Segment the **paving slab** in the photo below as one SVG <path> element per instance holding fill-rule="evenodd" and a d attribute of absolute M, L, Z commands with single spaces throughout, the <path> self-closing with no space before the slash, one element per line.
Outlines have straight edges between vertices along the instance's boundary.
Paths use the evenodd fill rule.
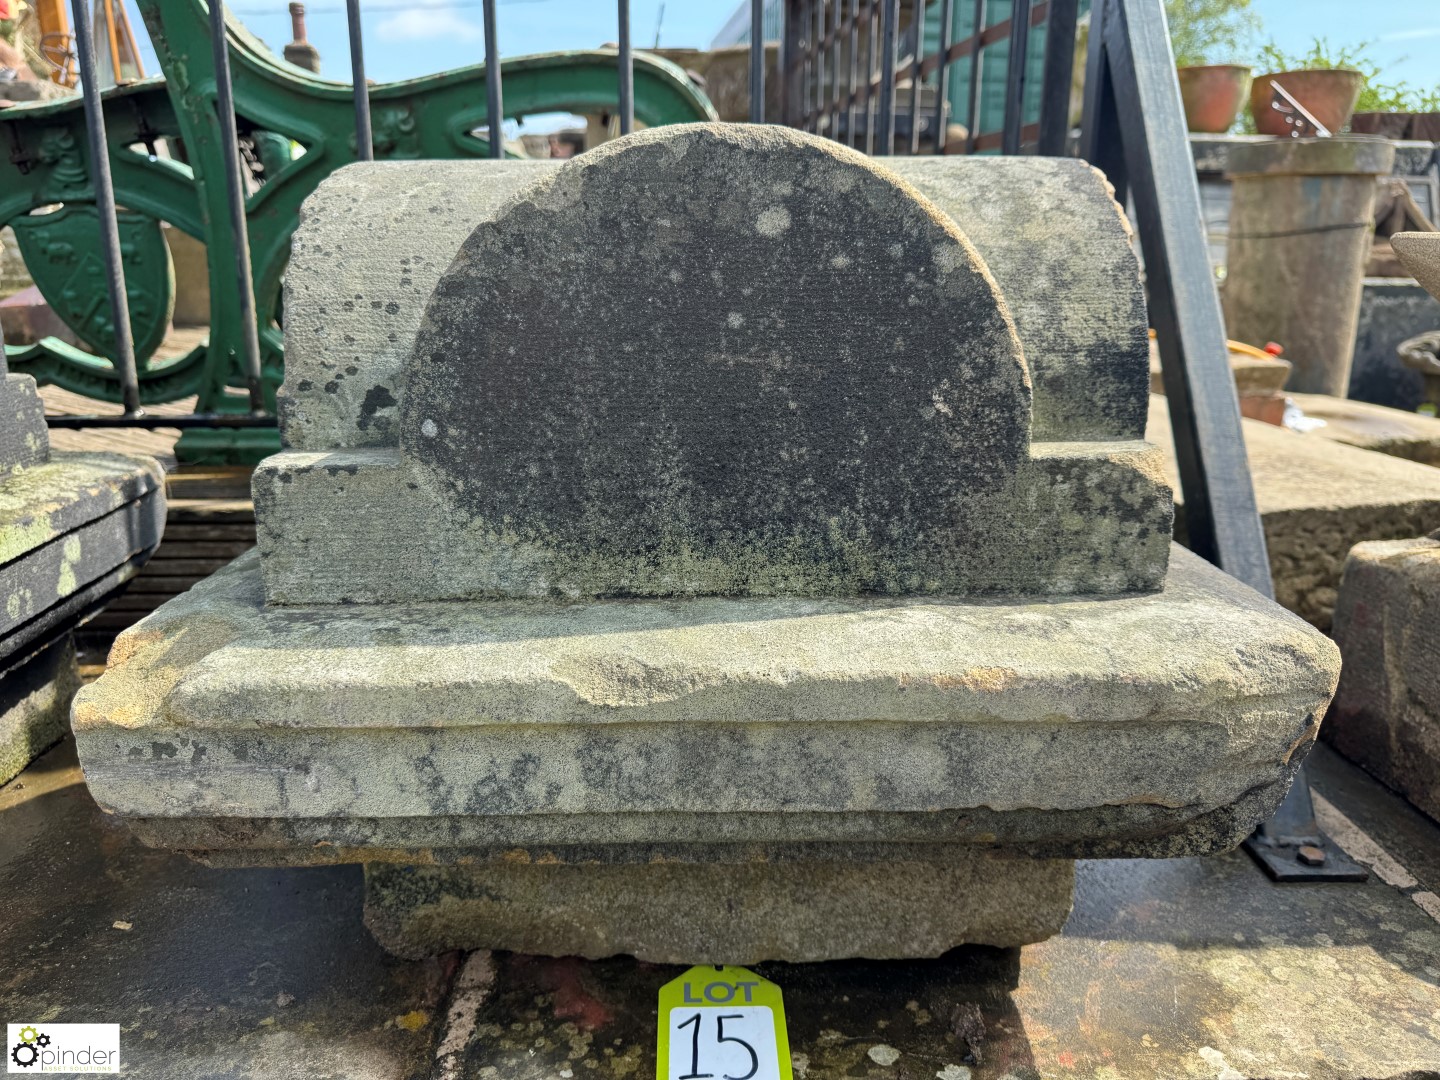
<path fill-rule="evenodd" d="M 1306 434 L 1348 445 L 1415 461 L 1432 466 L 1440 466 L 1440 420 L 1434 417 L 1355 400 L 1312 394 L 1290 394 L 1291 398 L 1306 416 L 1324 420 L 1326 425 Z"/>
<path fill-rule="evenodd" d="M 1440 469 L 1243 418 L 1242 425 L 1255 492 L 1267 540 L 1277 601 L 1323 631 L 1330 628 L 1345 560 L 1351 548 L 1361 541 L 1415 538 L 1440 528 Z M 1183 498 L 1173 454 L 1173 440 L 1165 398 L 1152 394 L 1147 437 L 1164 450 L 1166 474 L 1175 490 L 1177 537 L 1184 537 Z"/>
<path fill-rule="evenodd" d="M 759 965 L 784 990 L 796 1077 L 802 1080 L 1003 1080 L 1305 1077 L 1310 1080 L 1436 1076 L 1440 1067 L 1440 927 L 1414 897 L 1440 888 L 1440 829 L 1323 746 L 1311 758 L 1327 827 L 1352 843 L 1361 828 L 1419 880 L 1399 888 L 1376 876 L 1363 885 L 1274 885 L 1240 852 L 1204 859 L 1081 862 L 1074 911 L 1062 935 L 1023 949 L 961 948 L 934 960 Z M 362 928 L 359 868 L 214 869 L 144 847 L 89 799 L 68 740 L 0 791 L 0 948 L 7 958 L 0 1011 L 18 1021 L 119 1022 L 125 1074 L 152 1080 L 563 1080 L 652 1076 L 656 993 L 680 968 L 622 959 L 599 961 L 491 953 L 412 963 L 383 954 Z"/>

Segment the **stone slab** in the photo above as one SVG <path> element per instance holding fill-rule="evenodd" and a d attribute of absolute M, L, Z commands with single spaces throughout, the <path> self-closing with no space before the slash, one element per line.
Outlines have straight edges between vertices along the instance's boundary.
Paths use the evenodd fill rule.
<path fill-rule="evenodd" d="M 558 162 L 370 162 L 346 166 L 325 180 L 303 206 L 286 280 L 287 376 L 280 400 L 287 446 L 300 451 L 395 445 L 399 370 L 409 354 L 429 293 L 473 229 L 492 217 L 521 188 L 559 167 Z M 893 158 L 884 163 L 947 213 L 970 239 L 1007 297 L 1031 371 L 1035 396 L 1033 436 L 1037 441 L 1141 437 L 1144 410 L 1135 401 L 1144 383 L 1144 311 L 1129 233 L 1101 174 L 1079 161 Z M 1058 288 L 1067 289 L 1067 304 L 1053 303 Z"/>
<path fill-rule="evenodd" d="M 481 867 L 419 867 L 373 864 L 366 867 L 365 924 L 387 950 L 410 959 L 438 955 L 454 949 L 500 949 L 531 954 L 600 958 L 626 953 L 648 962 L 750 964 L 768 960 L 808 962 L 860 957 L 882 959 L 933 957 L 964 943 L 1009 947 L 1039 942 L 1059 932 L 1070 912 L 1074 874 L 1072 861 L 999 858 L 983 850 L 949 847 L 945 859 L 856 863 L 651 864 L 639 866 L 496 865 Z"/>
<path fill-rule="evenodd" d="M 1440 528 L 1440 470 L 1414 462 L 1341 444 L 1312 433 L 1303 434 L 1245 418 L 1242 425 L 1257 502 L 1266 534 L 1277 601 L 1324 631 L 1329 629 L 1346 556 L 1355 544 L 1367 540 L 1412 538 Z M 1173 456 L 1173 443 L 1165 397 L 1152 396 L 1147 436 L 1166 451 L 1166 473 L 1176 491 L 1177 536 L 1183 536 L 1183 497 Z"/>
<path fill-rule="evenodd" d="M 1157 448 L 1143 442 L 1037 443 L 1005 486 L 978 502 L 971 528 L 948 524 L 933 531 L 929 544 L 885 548 L 858 536 L 849 545 L 815 534 L 807 547 L 800 532 L 749 559 L 740 545 L 648 547 L 639 536 L 631 549 L 609 552 L 552 546 L 543 535 L 529 540 L 456 515 L 426 474 L 392 449 L 324 453 L 290 452 L 270 457 L 256 469 L 252 485 L 267 601 L 274 604 L 385 603 L 446 599 L 663 595 L 856 595 L 866 593 L 1108 594 L 1156 589 L 1164 577 L 1173 514 Z"/>
<path fill-rule="evenodd" d="M 61 739 L 67 731 L 70 702 L 80 683 L 72 641 L 68 634 L 5 672 L 0 679 L 0 784 L 4 784 L 22 771 L 28 764 Z"/>
<path fill-rule="evenodd" d="M 991 844 L 1035 838 L 1052 853 L 1210 850 L 1236 842 L 1279 800 L 1323 713 L 1337 673 L 1334 646 L 1302 622 L 1178 548 L 1163 592 L 1106 599 L 1002 602 L 920 599 L 525 602 L 293 608 L 264 606 L 256 555 L 245 556 L 119 637 L 106 675 L 77 698 L 73 722 L 92 793 L 113 812 L 190 831 L 212 825 L 203 846 L 245 847 L 272 822 L 292 823 L 319 843 L 406 849 L 422 860 L 433 845 L 961 840 Z"/>
<path fill-rule="evenodd" d="M 1332 716 L 1325 725 L 1327 739 L 1341 752 L 1436 819 L 1440 819 L 1440 537 L 1364 543 L 1354 547 L 1347 561 L 1335 617 L 1334 636 L 1342 651 L 1344 668 Z"/>
<path fill-rule="evenodd" d="M 1292 394 L 1291 398 L 1306 416 L 1325 420 L 1325 426 L 1308 433 L 1326 439 L 1367 450 L 1415 461 L 1431 466 L 1440 466 L 1440 420 L 1434 417 L 1354 400 L 1331 397 L 1326 395 Z"/>
<path fill-rule="evenodd" d="M 1159 587 L 1168 549 L 1170 502 L 1150 449 L 1137 440 L 1030 442 L 1031 381 L 1009 309 L 982 259 L 952 219 L 887 168 L 832 142 L 774 126 L 695 124 L 647 131 L 616 141 L 540 177 L 476 226 L 434 288 L 397 390 L 399 450 L 285 453 L 267 463 L 254 483 L 269 602 L 291 604 L 529 597 L 1111 594 Z M 1124 337 L 1143 330 L 1134 258 L 1118 211 L 1093 169 L 1040 165 L 1018 186 L 1069 203 L 1077 190 L 1108 216 L 1111 260 L 1097 275 L 1051 273 L 1047 296 L 1075 293 L 1090 337 L 1037 333 L 1037 350 L 1064 353 L 1083 368 L 1108 349 L 1110 370 L 1123 372 Z M 1036 267 L 1062 263 L 1053 238 L 1044 258 L 1011 256 L 1012 270 L 1034 293 Z M 1112 394 L 1141 407 L 1143 366 Z"/>
<path fill-rule="evenodd" d="M 0 484 L 0 567 L 153 492 L 163 491 L 163 471 L 155 459 L 110 453 L 76 452 L 52 455 L 49 461 L 5 476 Z"/>

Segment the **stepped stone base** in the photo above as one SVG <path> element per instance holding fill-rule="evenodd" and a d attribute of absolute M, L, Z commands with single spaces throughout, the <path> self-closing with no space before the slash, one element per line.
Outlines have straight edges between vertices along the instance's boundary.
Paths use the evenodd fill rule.
<path fill-rule="evenodd" d="M 1440 819 L 1440 536 L 1410 540 L 1358 544 L 1347 562 L 1333 629 L 1345 664 L 1330 719 L 1325 723 L 1326 738 L 1339 750 L 1434 818 Z"/>
<path fill-rule="evenodd" d="M 257 557 L 248 554 L 119 637 L 106 675 L 77 697 L 73 723 L 89 786 L 99 803 L 135 823 L 149 842 L 195 851 L 242 849 L 273 862 L 445 861 L 480 848 L 640 844 L 966 842 L 1057 858 L 1196 854 L 1231 847 L 1276 806 L 1317 728 L 1339 671 L 1336 648 L 1315 630 L 1185 551 L 1173 549 L 1164 591 L 1108 598 L 996 601 L 937 598 L 814 600 L 784 598 L 265 607 Z"/>
<path fill-rule="evenodd" d="M 70 703 L 80 683 L 71 636 L 66 636 L 5 673 L 0 683 L 0 783 L 8 782 L 43 752 L 62 738 L 67 730 Z"/>
<path fill-rule="evenodd" d="M 874 861 L 808 861 L 581 865 L 508 863 L 479 866 L 403 866 L 381 863 L 366 865 L 366 923 L 385 949 L 411 959 L 458 949 L 498 949 L 546 955 L 576 955 L 593 959 L 624 953 L 651 962 L 749 964 L 766 960 L 809 962 L 854 957 L 885 959 L 934 957 L 960 944 L 1019 946 L 1042 940 L 1060 931 L 1072 906 L 1073 862 L 1005 858 L 977 849 L 945 844 L 932 857 Z"/>

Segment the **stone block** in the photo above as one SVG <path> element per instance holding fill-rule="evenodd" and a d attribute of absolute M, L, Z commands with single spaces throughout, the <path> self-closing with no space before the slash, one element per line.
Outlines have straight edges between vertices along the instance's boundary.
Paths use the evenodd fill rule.
<path fill-rule="evenodd" d="M 1344 666 L 1331 717 L 1325 724 L 1326 739 L 1342 752 L 1434 818 L 1440 819 L 1440 536 L 1359 544 L 1349 553 L 1335 615 L 1334 637 L 1342 652 Z"/>
<path fill-rule="evenodd" d="M 940 849 L 921 858 L 798 860 L 724 863 L 662 862 L 637 865 L 524 864 L 512 861 L 480 866 L 407 866 L 367 864 L 365 922 L 384 947 L 403 957 L 420 958 L 458 949 L 494 949 L 598 958 L 625 953 L 649 962 L 750 964 L 767 960 L 814 961 L 843 956 L 888 959 L 936 956 L 962 943 L 1012 947 L 1044 940 L 1061 930 L 1072 906 L 1073 862 L 1006 858 L 972 847 L 931 845 Z"/>
<path fill-rule="evenodd" d="M 429 294 L 469 233 L 518 190 L 557 166 L 548 161 L 432 161 L 367 163 L 339 168 L 302 204 L 285 278 L 286 378 L 278 399 L 287 447 L 303 449 L 396 445 L 397 376 L 409 355 Z"/>
<path fill-rule="evenodd" d="M 339 169 L 304 203 L 286 279 L 287 375 L 281 401 L 288 447 L 316 451 L 397 444 L 398 375 L 411 350 L 431 290 L 476 226 L 493 218 L 520 189 L 561 166 L 553 161 L 374 162 Z M 884 163 L 952 219 L 979 253 L 1007 301 L 1033 382 L 1033 440 L 1141 439 L 1145 412 L 1135 403 L 1145 380 L 1144 300 L 1128 224 L 1114 202 L 1102 173 L 1077 160 L 896 157 Z M 1069 300 L 1061 306 L 1053 301 L 1062 289 Z"/>
<path fill-rule="evenodd" d="M 1433 417 L 1354 400 L 1330 397 L 1325 395 L 1291 394 L 1291 398 L 1306 416 L 1324 420 L 1326 425 L 1306 433 L 1328 440 L 1433 466 L 1440 466 L 1440 419 Z"/>
<path fill-rule="evenodd" d="M 68 634 L 0 673 L 0 785 L 17 775 L 33 760 L 61 739 L 67 731 L 70 702 L 80 683 L 72 641 Z"/>
<path fill-rule="evenodd" d="M 1300 433 L 1247 419 L 1242 424 L 1255 492 L 1266 536 L 1277 601 L 1322 630 L 1329 629 L 1346 556 L 1354 545 L 1365 540 L 1412 538 L 1440 528 L 1440 470 L 1415 462 L 1338 443 L 1313 433 Z M 1166 474 L 1175 489 L 1177 536 L 1184 537 L 1183 500 L 1173 456 L 1173 441 L 1165 398 L 1152 396 L 1148 437 L 1166 451 Z"/>
<path fill-rule="evenodd" d="M 366 166 L 336 174 L 308 205 L 288 283 L 286 450 L 254 474 L 258 548 L 119 637 L 107 673 L 75 700 L 74 729 L 92 793 L 148 841 L 221 865 L 366 863 L 370 922 L 384 944 L 411 955 L 469 946 L 698 961 L 931 955 L 963 942 L 1023 944 L 1060 927 L 1074 857 L 1182 855 L 1230 848 L 1275 808 L 1314 737 L 1337 677 L 1335 649 L 1320 633 L 1169 542 L 1172 510 L 1157 451 L 1139 438 L 1146 376 L 1143 307 L 1128 231 L 1099 174 L 1077 162 L 940 163 L 893 170 L 834 143 L 779 127 L 693 124 L 639 132 L 561 166 Z"/>
<path fill-rule="evenodd" d="M 267 463 L 255 486 L 271 602 L 309 603 L 531 596 L 1065 594 L 1156 589 L 1164 573 L 1171 505 L 1150 449 L 1139 441 L 1030 443 L 1031 386 L 1026 358 L 994 277 L 951 218 L 863 155 L 781 129 L 695 125 L 641 133 L 544 174 L 474 230 L 434 289 L 399 386 L 398 454 L 284 455 Z M 1029 180 L 1063 202 L 1078 188 L 1103 197 L 1123 258 L 1065 279 L 1082 307 L 1113 298 L 1112 275 L 1135 270 L 1120 217 L 1089 171 L 1046 167 Z M 1097 320 L 1086 345 L 1054 333 L 1044 340 L 1076 369 L 1101 366 L 1089 350 L 1135 319 Z M 1143 387 L 1142 353 L 1128 366 L 1108 356 L 1115 386 Z M 419 528 L 435 558 L 398 562 Z M 1052 251 L 1022 266 L 1060 264 Z"/>

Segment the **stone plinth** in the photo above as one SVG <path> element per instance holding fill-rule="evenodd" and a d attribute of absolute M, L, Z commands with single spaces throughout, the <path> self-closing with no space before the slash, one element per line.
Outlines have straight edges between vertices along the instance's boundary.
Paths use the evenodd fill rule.
<path fill-rule="evenodd" d="M 1328 138 L 1284 139 L 1240 145 L 1230 152 L 1228 165 L 1233 191 L 1228 234 L 1227 271 L 1223 299 L 1228 335 L 1236 340 L 1257 343 L 1278 341 L 1295 366 L 1289 385 L 1295 391 L 1344 396 L 1349 382 L 1364 271 L 1372 240 L 1376 178 L 1390 173 L 1396 152 L 1388 140 L 1361 136 L 1339 136 Z"/>
<path fill-rule="evenodd" d="M 1242 424 L 1252 478 L 1266 536 L 1277 601 L 1324 631 L 1329 629 L 1345 560 L 1353 545 L 1366 540 L 1412 538 L 1440 528 L 1440 470 L 1416 462 L 1339 443 L 1314 433 L 1300 433 L 1247 419 Z M 1183 536 L 1183 499 L 1174 462 L 1166 398 L 1152 396 L 1148 437 L 1167 451 L 1166 474 L 1177 491 L 1177 532 Z"/>
<path fill-rule="evenodd" d="M 79 682 L 69 633 L 80 620 L 91 615 L 135 574 L 158 544 L 164 520 L 163 474 L 155 461 L 110 453 L 51 453 L 41 400 L 32 377 L 7 374 L 0 352 L 0 783 L 10 779 L 63 734 L 70 698 Z"/>
<path fill-rule="evenodd" d="M 1430 815 L 1440 820 L 1440 536 L 1427 538 L 1358 544 L 1348 558 L 1335 615 L 1334 635 L 1344 657 L 1344 669 L 1331 718 L 1325 723 L 1326 737 L 1336 748 Z"/>
<path fill-rule="evenodd" d="M 835 144 L 777 127 L 697 125 L 643 131 L 558 168 L 481 163 L 343 169 L 307 205 L 288 280 L 285 451 L 255 472 L 259 549 L 121 635 L 106 675 L 76 699 L 76 736 L 93 794 L 149 841 L 225 865 L 367 863 L 370 924 L 384 944 L 408 955 L 480 947 L 693 961 L 932 955 L 963 942 L 1024 945 L 1062 925 L 1074 857 L 1180 855 L 1232 847 L 1274 808 L 1313 738 L 1337 677 L 1334 646 L 1301 621 L 1170 544 L 1171 498 L 1156 449 L 1141 439 L 1146 373 L 1143 301 L 1127 229 L 1100 176 L 1079 162 L 943 162 L 893 171 Z"/>

